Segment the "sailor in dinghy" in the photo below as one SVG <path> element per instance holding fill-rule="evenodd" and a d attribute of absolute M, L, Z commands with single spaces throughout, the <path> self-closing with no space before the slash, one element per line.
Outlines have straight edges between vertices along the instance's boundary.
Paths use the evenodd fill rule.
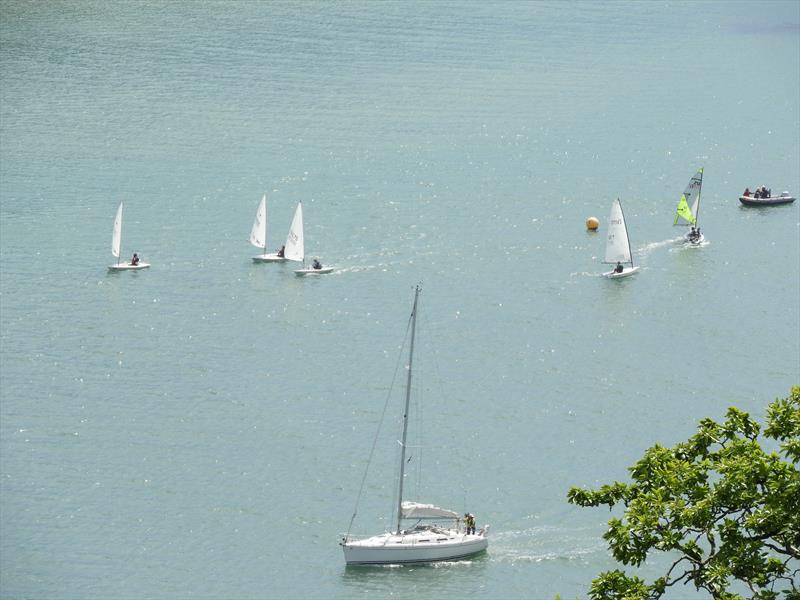
<path fill-rule="evenodd" d="M 331 273 L 335 268 L 328 266 L 323 266 L 317 258 L 315 258 L 312 267 L 307 267 L 305 263 L 305 254 L 304 233 L 302 203 L 299 203 L 292 224 L 286 246 L 285 255 L 287 259 L 304 263 L 302 268 L 294 270 L 295 275 L 302 277 L 308 275 L 319 275 Z"/>
<path fill-rule="evenodd" d="M 609 221 L 605 258 L 603 262 L 609 264 L 615 264 L 614 269 L 602 274 L 608 278 L 617 278 L 626 277 L 638 271 L 639 266 L 634 266 L 626 224 L 620 201 L 616 199 L 612 205 Z M 627 263 L 631 266 L 626 267 Z"/>
<path fill-rule="evenodd" d="M 700 230 L 698 223 L 701 192 L 704 168 L 700 168 L 696 174 L 691 178 L 689 183 L 680 198 L 673 225 L 688 225 L 692 228 L 682 237 L 686 242 L 695 246 L 701 244 L 705 239 Z"/>
<path fill-rule="evenodd" d="M 117 263 L 108 266 L 109 272 L 116 272 L 134 270 L 139 270 L 149 268 L 150 264 L 139 259 L 138 253 L 134 253 L 133 256 L 129 262 L 124 262 L 120 261 L 121 253 L 122 223 L 123 213 L 123 203 L 121 202 L 119 206 L 115 217 L 112 234 L 112 255 L 117 259 Z"/>
<path fill-rule="evenodd" d="M 283 262 L 286 260 L 284 252 L 285 245 L 280 248 L 277 252 L 271 253 L 267 253 L 267 196 L 265 192 L 258 206 L 252 227 L 249 240 L 252 245 L 263 250 L 262 254 L 252 257 L 253 262 L 258 263 Z"/>

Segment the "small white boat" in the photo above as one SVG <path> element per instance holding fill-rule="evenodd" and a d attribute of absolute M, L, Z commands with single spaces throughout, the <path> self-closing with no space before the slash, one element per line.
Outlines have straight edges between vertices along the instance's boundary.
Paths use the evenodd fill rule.
<path fill-rule="evenodd" d="M 685 242 L 694 245 L 699 245 L 705 241 L 705 237 L 702 233 L 698 224 L 701 192 L 704 168 L 700 168 L 697 173 L 693 176 L 680 198 L 676 213 L 675 219 L 673 224 L 678 225 L 691 226 L 691 228 L 684 236 Z"/>
<path fill-rule="evenodd" d="M 620 278 L 629 276 L 638 271 L 639 267 L 634 265 L 630 248 L 630 244 L 623 211 L 619 199 L 616 199 L 612 205 L 609 220 L 605 258 L 603 263 L 616 264 L 616 269 L 602 274 L 608 278 Z"/>
<path fill-rule="evenodd" d="M 297 269 L 293 272 L 298 276 L 315 275 L 319 275 L 331 273 L 335 269 L 332 267 L 323 267 L 317 268 L 312 267 L 310 268 Z"/>
<path fill-rule="evenodd" d="M 285 257 L 289 260 L 303 262 L 303 267 L 293 271 L 297 276 L 316 275 L 320 275 L 329 273 L 333 271 L 334 267 L 324 267 L 315 259 L 314 264 L 310 267 L 305 266 L 304 230 L 302 204 L 303 203 L 299 203 L 295 213 L 285 247 Z"/>
<path fill-rule="evenodd" d="M 409 424 L 409 415 L 418 301 L 420 290 L 417 286 L 412 311 L 402 436 L 400 443 L 400 457 L 397 501 L 394 505 L 397 512 L 396 528 L 392 531 L 367 537 L 351 536 L 349 531 L 340 543 L 347 565 L 407 564 L 457 560 L 485 551 L 488 546 L 488 525 L 476 532 L 473 519 L 471 530 L 460 524 L 458 513 L 437 506 L 404 500 L 405 465 L 412 458 L 406 459 L 406 443 Z M 351 521 L 351 528 L 357 512 L 358 502 Z M 414 521 L 410 526 L 403 527 L 408 521 Z"/>
<path fill-rule="evenodd" d="M 133 259 L 129 262 L 121 262 L 119 259 L 121 255 L 121 238 L 123 210 L 123 203 L 121 202 L 119 206 L 115 217 L 112 235 L 112 255 L 118 259 L 117 263 L 108 266 L 109 271 L 115 272 L 118 271 L 134 271 L 149 268 L 151 265 L 138 259 L 138 255 L 134 252 Z"/>
<path fill-rule="evenodd" d="M 267 201 L 265 193 L 259 203 L 251 231 L 249 241 L 254 246 L 263 249 L 263 253 L 251 258 L 255 262 L 282 262 L 287 259 L 279 252 L 271 253 L 267 253 Z"/>

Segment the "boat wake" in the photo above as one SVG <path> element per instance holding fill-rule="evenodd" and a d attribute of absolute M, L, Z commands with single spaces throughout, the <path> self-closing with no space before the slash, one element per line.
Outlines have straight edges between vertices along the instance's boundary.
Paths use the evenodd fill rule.
<path fill-rule="evenodd" d="M 579 272 L 574 272 L 570 273 L 570 279 L 574 278 L 583 277 L 603 277 L 603 272 L 591 272 L 581 271 Z"/>
<path fill-rule="evenodd" d="M 683 242 L 683 235 L 675 238 L 671 238 L 664 240 L 645 244 L 637 250 L 637 256 L 646 256 L 655 250 L 673 245 L 676 243 Z"/>
<path fill-rule="evenodd" d="M 701 248 L 708 246 L 711 242 L 704 240 L 698 244 L 693 244 L 681 238 L 678 242 L 682 242 L 673 247 L 668 250 L 672 253 L 677 252 L 681 252 L 687 249 Z"/>
<path fill-rule="evenodd" d="M 373 271 L 378 270 L 387 271 L 389 266 L 388 264 L 376 264 L 374 265 L 353 265 L 346 267 L 336 267 L 332 274 L 356 273 Z"/>
<path fill-rule="evenodd" d="M 689 243 L 691 242 L 686 242 L 682 245 L 683 247 L 696 248 L 708 246 L 711 243 L 707 240 L 705 238 L 702 242 L 695 244 Z"/>
<path fill-rule="evenodd" d="M 607 553 L 606 543 L 598 537 L 595 530 L 566 530 L 562 528 L 542 526 L 517 531 L 495 532 L 491 534 L 490 552 L 492 559 L 512 563 L 535 563 L 549 561 L 568 561 L 581 560 L 586 556 Z"/>

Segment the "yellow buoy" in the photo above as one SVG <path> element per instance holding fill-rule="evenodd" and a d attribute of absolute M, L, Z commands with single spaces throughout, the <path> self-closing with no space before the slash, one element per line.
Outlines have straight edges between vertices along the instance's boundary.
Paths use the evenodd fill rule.
<path fill-rule="evenodd" d="M 586 225 L 587 229 L 591 231 L 595 231 L 598 229 L 599 225 L 599 220 L 595 217 L 589 217 L 586 221 Z"/>

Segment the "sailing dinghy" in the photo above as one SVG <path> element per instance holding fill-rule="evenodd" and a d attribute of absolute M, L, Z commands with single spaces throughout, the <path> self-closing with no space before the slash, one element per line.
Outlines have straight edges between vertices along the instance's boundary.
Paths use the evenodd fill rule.
<path fill-rule="evenodd" d="M 112 237 L 112 255 L 118 259 L 116 264 L 111 265 L 107 268 L 113 272 L 119 271 L 138 270 L 144 269 L 150 267 L 150 263 L 140 261 L 135 253 L 134 256 L 136 262 L 120 262 L 121 250 L 121 239 L 123 208 L 123 203 L 121 202 L 118 208 L 114 221 Z"/>
<path fill-rule="evenodd" d="M 691 230 L 684 235 L 684 240 L 693 245 L 700 245 L 705 239 L 699 228 L 698 223 L 699 209 L 703 175 L 703 168 L 700 168 L 697 173 L 693 176 L 680 198 L 675 217 L 674 225 L 678 225 L 691 226 Z"/>
<path fill-rule="evenodd" d="M 632 275 L 640 268 L 634 265 L 630 248 L 630 243 L 623 211 L 619 199 L 616 199 L 612 205 L 609 221 L 605 258 L 603 262 L 618 265 L 614 270 L 602 274 L 607 278 L 620 278 Z"/>
<path fill-rule="evenodd" d="M 333 271 L 333 267 L 324 267 L 315 259 L 312 267 L 305 267 L 305 260 L 304 237 L 302 203 L 298 203 L 287 240 L 285 250 L 285 255 L 287 259 L 304 263 L 303 267 L 294 271 L 297 276 L 318 275 L 330 273 Z"/>
<path fill-rule="evenodd" d="M 252 245 L 258 248 L 263 248 L 263 253 L 259 255 L 252 257 L 253 261 L 258 263 L 263 262 L 282 262 L 287 259 L 279 252 L 275 253 L 268 253 L 266 244 L 267 238 L 267 201 L 265 193 L 259 203 L 251 231 L 249 240 Z"/>
<path fill-rule="evenodd" d="M 471 531 L 459 525 L 459 517 L 456 512 L 438 507 L 431 504 L 406 501 L 404 497 L 407 440 L 416 326 L 420 288 L 416 286 L 410 324 L 410 338 L 405 395 L 399 469 L 398 496 L 394 506 L 397 513 L 396 528 L 392 531 L 369 537 L 359 537 L 350 535 L 349 531 L 340 543 L 347 565 L 368 565 L 425 563 L 461 559 L 485 551 L 488 546 L 488 525 L 475 533 L 474 522 Z M 357 512 L 357 504 L 351 522 L 351 528 Z M 407 522 L 414 522 L 409 526 L 403 527 Z"/>

